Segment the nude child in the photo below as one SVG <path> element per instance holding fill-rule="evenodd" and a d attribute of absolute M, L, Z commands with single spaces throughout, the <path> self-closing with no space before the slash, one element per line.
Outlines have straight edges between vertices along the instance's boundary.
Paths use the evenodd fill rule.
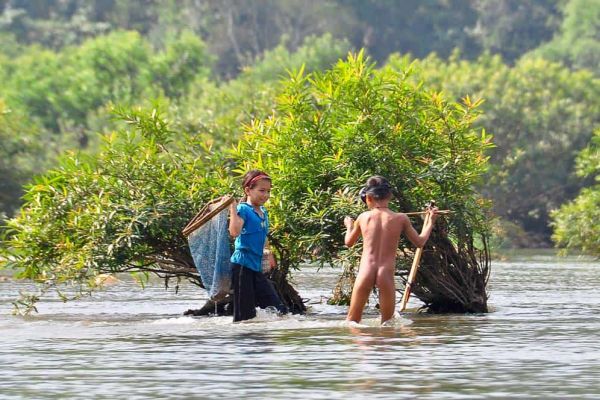
<path fill-rule="evenodd" d="M 345 244 L 350 247 L 356 243 L 359 237 L 363 236 L 363 247 L 358 274 L 353 289 L 350 306 L 347 317 L 348 321 L 360 322 L 364 308 L 373 287 L 377 287 L 379 291 L 379 303 L 382 323 L 392 318 L 395 310 L 395 292 L 394 273 L 396 261 L 396 253 L 399 243 L 400 235 L 404 234 L 416 247 L 423 247 L 430 235 L 437 216 L 437 208 L 433 208 L 428 211 L 431 215 L 420 234 L 415 230 L 406 214 L 393 212 L 387 207 L 393 195 L 391 186 L 387 180 L 380 176 L 373 176 L 368 179 L 361 195 L 369 210 L 359 215 L 355 222 L 349 217 L 344 218 L 344 224 L 347 229 L 345 236 Z"/>

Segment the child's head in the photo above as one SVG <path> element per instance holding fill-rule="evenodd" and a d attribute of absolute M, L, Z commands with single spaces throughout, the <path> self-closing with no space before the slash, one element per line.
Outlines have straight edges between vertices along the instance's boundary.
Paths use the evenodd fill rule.
<path fill-rule="evenodd" d="M 392 187 L 385 177 L 379 176 L 371 176 L 367 181 L 364 187 L 361 189 L 360 194 L 361 200 L 367 204 L 367 196 L 372 200 L 377 201 L 390 200 L 393 195 Z"/>
<path fill-rule="evenodd" d="M 250 170 L 243 177 L 242 185 L 248 201 L 253 205 L 259 206 L 264 204 L 270 198 L 271 184 L 271 179 L 265 172 L 258 170 Z"/>

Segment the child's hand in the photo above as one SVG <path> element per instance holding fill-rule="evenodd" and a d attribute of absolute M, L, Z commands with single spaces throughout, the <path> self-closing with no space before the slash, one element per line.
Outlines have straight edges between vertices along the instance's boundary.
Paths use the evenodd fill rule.
<path fill-rule="evenodd" d="M 347 216 L 344 219 L 344 224 L 347 229 L 352 229 L 354 222 L 354 221 L 351 217 Z"/>
<path fill-rule="evenodd" d="M 237 200 L 236 201 L 234 197 L 232 200 L 232 201 L 229 206 L 230 210 L 236 210 L 237 208 L 238 203 Z M 233 196 L 227 195 L 226 195 L 221 198 L 221 201 L 225 201 L 232 197 Z"/>
<path fill-rule="evenodd" d="M 427 210 L 430 217 L 431 222 L 434 224 L 439 215 L 438 212 L 439 211 L 438 207 L 431 207 Z"/>
<path fill-rule="evenodd" d="M 229 206 L 229 228 L 228 228 L 230 236 L 235 238 L 240 235 L 244 222 L 244 220 L 238 215 L 237 210 L 238 202 L 233 198 Z M 228 197 L 230 196 L 225 196 Z"/>
<path fill-rule="evenodd" d="M 275 257 L 273 253 L 271 252 L 268 253 L 269 264 L 271 268 L 271 270 L 276 268 L 277 266 L 277 262 Z"/>

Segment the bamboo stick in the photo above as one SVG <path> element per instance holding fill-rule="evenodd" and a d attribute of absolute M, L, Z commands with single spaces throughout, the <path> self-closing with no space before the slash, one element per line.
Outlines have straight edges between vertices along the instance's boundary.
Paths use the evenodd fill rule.
<path fill-rule="evenodd" d="M 422 215 L 427 214 L 428 211 L 420 211 L 418 212 L 412 212 L 404 213 L 404 214 L 409 216 L 418 215 Z M 437 214 L 445 215 L 451 213 L 451 210 L 439 210 L 438 209 Z"/>
<path fill-rule="evenodd" d="M 404 293 L 401 301 L 400 312 L 404 311 L 405 309 L 411 293 L 411 287 L 415 279 L 418 268 L 425 243 L 423 247 L 419 247 L 416 251 L 411 268 L 407 281 Z M 427 213 L 425 218 L 424 225 L 428 224 L 431 215 Z"/>
<path fill-rule="evenodd" d="M 181 233 L 186 237 L 190 235 L 190 234 L 216 215 L 229 206 L 235 199 L 231 196 L 225 196 L 220 198 L 215 199 L 207 203 L 186 226 Z"/>

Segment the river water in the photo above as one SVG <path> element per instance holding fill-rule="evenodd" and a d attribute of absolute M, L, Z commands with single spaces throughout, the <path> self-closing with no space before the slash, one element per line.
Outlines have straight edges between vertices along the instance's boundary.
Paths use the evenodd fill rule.
<path fill-rule="evenodd" d="M 499 398 L 600 399 L 600 266 L 597 260 L 539 256 L 518 256 L 509 261 L 495 262 L 489 287 L 491 312 L 484 315 L 455 315 L 433 316 L 411 312 L 403 314 L 392 327 L 379 327 L 376 309 L 368 308 L 363 328 L 343 325 L 346 308 L 321 303 L 322 296 L 329 296 L 339 270 L 306 268 L 294 275 L 295 286 L 311 304 L 308 315 L 281 317 L 261 312 L 256 321 L 233 325 L 230 317 L 183 317 L 181 312 L 203 305 L 204 292 L 190 285 L 182 287 L 178 295 L 157 285 L 143 290 L 126 278 L 89 298 L 67 303 L 48 297 L 38 304 L 39 314 L 26 318 L 10 316 L 11 303 L 20 289 L 30 287 L 26 282 L 0 281 L 0 399 L 118 398 L 137 399 L 157 398 L 236 399 L 250 398 L 283 399 L 489 399 Z M 411 300 L 408 311 L 415 311 L 419 301 Z"/>

